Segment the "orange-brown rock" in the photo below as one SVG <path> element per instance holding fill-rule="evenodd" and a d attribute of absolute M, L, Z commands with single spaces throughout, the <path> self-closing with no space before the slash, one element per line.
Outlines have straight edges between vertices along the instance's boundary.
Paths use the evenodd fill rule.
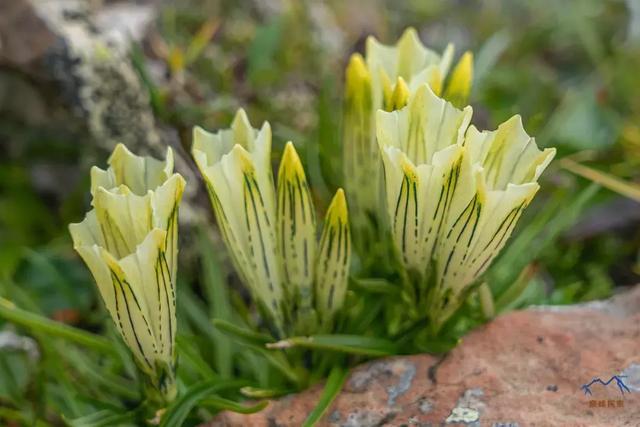
<path fill-rule="evenodd" d="M 417 355 L 376 360 L 354 369 L 346 383 L 344 389 L 319 424 L 323 426 L 505 426 L 640 426 L 640 287 L 605 301 L 567 307 L 536 307 L 504 315 L 467 335 L 460 345 L 443 358 L 426 355 Z M 321 391 L 320 384 L 302 393 L 274 401 L 261 413 L 246 416 L 226 412 L 214 419 L 208 426 L 300 426 L 313 407 Z M 607 383 L 616 374 L 627 390 L 614 379 L 606 386 L 597 382 L 589 386 L 590 395 L 581 387 L 597 377 Z"/>

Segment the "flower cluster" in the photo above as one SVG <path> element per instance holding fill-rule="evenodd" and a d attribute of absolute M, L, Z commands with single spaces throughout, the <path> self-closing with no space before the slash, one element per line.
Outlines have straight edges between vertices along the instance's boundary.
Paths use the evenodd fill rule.
<path fill-rule="evenodd" d="M 315 210 L 306 177 L 299 158 L 292 143 L 287 143 L 278 172 L 276 189 L 271 168 L 271 132 L 269 124 L 265 122 L 260 131 L 253 128 L 243 110 L 239 110 L 230 129 L 210 133 L 198 127 L 194 129 L 193 155 L 207 186 L 213 208 L 225 242 L 238 272 L 258 303 L 271 320 L 278 333 L 309 333 L 330 328 L 336 313 L 342 306 L 346 294 L 350 254 L 350 237 L 347 208 L 343 190 L 338 190 L 328 210 L 321 239 L 317 244 Z"/>
<path fill-rule="evenodd" d="M 520 116 L 514 116 L 493 131 L 480 131 L 469 125 L 472 114 L 471 106 L 461 110 L 438 97 L 426 83 L 417 89 L 404 108 L 393 112 L 379 111 L 377 115 L 377 137 L 384 164 L 384 178 L 386 190 L 386 206 L 395 246 L 405 268 L 410 274 L 413 285 L 405 290 L 405 298 L 412 303 L 414 318 L 426 314 L 435 324 L 435 328 L 451 316 L 460 305 L 469 288 L 487 268 L 510 236 L 518 219 L 538 190 L 537 179 L 555 155 L 555 149 L 539 150 L 534 140 L 524 131 Z"/>
<path fill-rule="evenodd" d="M 405 106 L 411 94 L 424 83 L 429 84 L 433 92 L 458 105 L 466 103 L 471 87 L 473 62 L 471 53 L 465 52 L 447 79 L 454 54 L 454 47 L 450 44 L 441 55 L 429 49 L 422 44 L 415 30 L 409 27 L 394 46 L 383 45 L 371 36 L 367 39 L 365 58 L 358 54 L 352 55 L 346 71 L 343 148 L 344 173 L 346 190 L 354 216 L 354 227 L 359 230 L 367 228 L 372 218 L 377 219 L 382 206 L 380 198 L 380 156 L 376 141 L 376 110 L 394 111 Z"/>
<path fill-rule="evenodd" d="M 441 56 L 422 45 L 414 29 L 408 29 L 395 46 L 386 46 L 369 37 L 365 57 L 353 54 L 346 73 L 344 152 L 345 180 L 351 208 L 356 211 L 353 229 L 376 229 L 374 239 L 360 239 L 363 256 L 379 261 L 366 244 L 380 238 L 387 226 L 392 238 L 383 255 L 389 259 L 396 254 L 399 267 L 388 276 L 402 278 L 401 301 L 391 297 L 382 310 L 386 318 L 397 319 L 411 332 L 426 319 L 432 336 L 455 313 L 511 235 L 518 220 L 539 189 L 538 178 L 554 157 L 555 149 L 540 150 L 524 129 L 519 115 L 512 117 L 493 131 L 480 131 L 471 124 L 472 108 L 466 105 L 472 82 L 472 55 L 466 52 L 450 74 L 454 47 L 448 46 Z M 192 153 L 206 186 L 219 228 L 233 263 L 275 338 L 335 332 L 357 309 L 344 312 L 351 257 L 351 233 L 345 192 L 338 188 L 326 212 L 321 236 L 317 238 L 316 209 L 303 166 L 292 142 L 286 144 L 275 180 L 271 163 L 271 129 L 268 121 L 255 130 L 241 108 L 229 128 L 211 133 L 194 127 Z M 178 210 L 185 184 L 183 177 L 173 172 L 173 156 L 170 148 L 164 161 L 134 155 L 119 144 L 110 158 L 107 171 L 94 167 L 91 172 L 92 209 L 81 223 L 69 225 L 75 248 L 91 271 L 107 309 L 128 348 L 164 404 L 175 398 L 175 343 L 176 327 L 175 290 L 177 266 Z"/>
<path fill-rule="evenodd" d="M 124 145 L 118 144 L 109 160 L 109 168 L 104 170 L 94 167 L 91 172 L 92 209 L 81 223 L 70 225 L 70 231 L 76 250 L 90 269 L 107 309 L 124 341 L 131 350 L 138 366 L 148 377 L 152 386 L 160 392 L 162 399 L 169 402 L 175 395 L 175 336 L 176 332 L 175 291 L 177 264 L 178 208 L 185 184 L 184 179 L 178 174 L 173 174 L 173 156 L 170 148 L 164 162 L 148 157 L 139 157 L 128 151 Z"/>

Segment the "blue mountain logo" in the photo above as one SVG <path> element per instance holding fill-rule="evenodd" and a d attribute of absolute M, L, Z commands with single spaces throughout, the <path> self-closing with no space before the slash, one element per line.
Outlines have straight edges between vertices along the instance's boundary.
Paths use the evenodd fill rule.
<path fill-rule="evenodd" d="M 592 395 L 591 386 L 595 384 L 600 384 L 606 387 L 610 384 L 615 381 L 615 382 L 619 389 L 622 394 L 626 392 L 630 393 L 631 392 L 624 382 L 623 378 L 628 377 L 625 375 L 613 375 L 608 381 L 604 381 L 598 377 L 593 378 L 589 383 L 581 386 L 581 389 L 584 391 L 585 395 Z"/>

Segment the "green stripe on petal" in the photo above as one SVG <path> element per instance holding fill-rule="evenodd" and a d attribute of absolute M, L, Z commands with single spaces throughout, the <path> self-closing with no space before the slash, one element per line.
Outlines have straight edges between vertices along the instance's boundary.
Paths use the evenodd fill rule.
<path fill-rule="evenodd" d="M 316 308 L 319 314 L 321 322 L 326 325 L 330 324 L 335 313 L 342 308 L 347 289 L 351 250 L 351 241 L 346 200 L 343 190 L 339 189 L 336 193 L 327 211 L 322 234 L 319 246 L 316 264 L 315 279 Z"/>
<path fill-rule="evenodd" d="M 524 131 L 520 117 L 516 116 L 499 126 L 497 130 L 481 132 L 469 124 L 472 112 L 470 107 L 460 110 L 434 94 L 429 86 L 423 85 L 412 94 L 407 106 L 395 112 L 377 111 L 377 136 L 383 159 L 388 212 L 395 246 L 406 269 L 418 273 L 407 276 L 413 283 L 417 304 L 424 304 L 423 311 L 434 323 L 434 331 L 458 308 L 473 283 L 477 282 L 498 254 L 513 231 L 521 214 L 539 189 L 536 181 L 556 153 L 554 149 L 539 150 L 533 138 Z M 471 57 L 463 58 L 451 80 L 470 78 Z"/>
<path fill-rule="evenodd" d="M 146 308 L 145 316 L 149 321 L 154 337 L 156 358 L 161 359 L 168 363 L 173 362 L 176 323 L 175 308 L 175 291 L 165 251 L 164 251 L 167 235 L 164 230 L 154 229 L 149 234 L 142 244 L 137 248 L 136 252 L 118 262 L 127 280 L 144 300 Z"/>
<path fill-rule="evenodd" d="M 230 129 L 210 133 L 198 128 L 194 129 L 194 142 L 192 151 L 197 164 L 205 180 L 214 211 L 224 239 L 236 268 L 245 284 L 249 287 L 254 297 L 266 310 L 278 328 L 282 329 L 284 322 L 285 297 L 282 284 L 283 277 L 281 256 L 276 238 L 276 208 L 275 191 L 270 161 L 271 149 L 271 132 L 269 124 L 265 123 L 260 131 L 253 129 L 243 111 L 239 110 Z"/>
<path fill-rule="evenodd" d="M 150 196 L 136 196 L 123 184 L 112 192 L 98 186 L 93 203 L 98 221 L 105 241 L 105 248 L 118 259 L 122 258 L 134 252 L 138 243 L 142 242 L 149 230 L 153 229 L 153 214 Z"/>
<path fill-rule="evenodd" d="M 139 282 L 131 282 L 129 277 L 127 277 L 122 267 L 116 259 L 102 248 L 100 254 L 109 271 L 114 298 L 114 311 L 111 313 L 117 328 L 134 355 L 139 367 L 149 375 L 153 375 L 157 349 L 155 338 L 153 334 L 146 302 Z"/>
<path fill-rule="evenodd" d="M 278 174 L 277 229 L 279 246 L 282 252 L 284 279 L 286 283 L 290 299 L 295 307 L 310 309 L 313 305 L 313 272 L 315 256 L 316 242 L 315 234 L 316 230 L 315 212 L 303 167 L 292 143 L 288 142 L 285 147 Z"/>
<path fill-rule="evenodd" d="M 401 254 L 403 263 L 409 268 L 416 270 L 421 268 L 421 258 L 424 252 L 419 235 L 419 217 L 424 209 L 423 204 L 425 200 L 419 200 L 419 195 L 422 194 L 421 181 L 418 170 L 402 152 L 394 147 L 388 147 L 383 153 L 384 169 L 388 200 L 387 205 L 393 239 L 399 254 Z"/>
<path fill-rule="evenodd" d="M 175 306 L 175 287 L 177 267 L 177 251 L 178 208 L 185 185 L 184 179 L 178 174 L 172 174 L 173 160 L 170 148 L 165 162 L 146 157 L 135 156 L 120 144 L 109 160 L 110 167 L 105 171 L 96 168 L 92 169 L 93 210 L 88 213 L 83 222 L 69 226 L 75 248 L 90 269 L 107 308 L 126 344 L 131 350 L 140 369 L 147 374 L 164 399 L 171 400 L 175 395 L 174 372 L 176 323 Z"/>

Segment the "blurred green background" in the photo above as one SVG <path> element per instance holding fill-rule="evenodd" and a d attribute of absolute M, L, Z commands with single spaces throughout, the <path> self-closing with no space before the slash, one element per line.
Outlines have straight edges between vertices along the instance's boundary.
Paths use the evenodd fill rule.
<path fill-rule="evenodd" d="M 415 26 L 426 45 L 440 52 L 449 41 L 456 44 L 456 56 L 469 49 L 475 53 L 475 74 L 471 101 L 477 126 L 492 129 L 514 114 L 521 114 L 528 134 L 535 135 L 540 147 L 557 146 L 557 159 L 543 176 L 541 191 L 488 276 L 500 310 L 534 304 L 566 304 L 607 297 L 617 288 L 636 284 L 640 273 L 640 189 L 640 2 L 635 0 L 515 1 L 254 1 L 193 0 L 177 2 L 139 2 L 153 11 L 152 22 L 126 55 L 154 117 L 162 145 L 168 140 L 188 153 L 194 124 L 210 130 L 227 126 L 238 107 L 245 107 L 254 125 L 269 119 L 274 131 L 274 158 L 279 158 L 285 142 L 292 139 L 302 156 L 321 211 L 326 208 L 330 195 L 341 183 L 340 145 L 343 74 L 350 53 L 361 51 L 368 34 L 392 44 L 406 26 Z M 88 271 L 73 251 L 66 224 L 81 221 L 88 204 L 89 165 L 103 166 L 115 139 L 101 140 L 59 82 L 6 61 L 0 63 L 0 295 L 27 309 L 97 333 L 110 328 Z M 184 307 L 201 306 L 206 320 L 207 298 L 215 298 L 215 286 L 209 288 L 202 277 L 213 275 L 225 282 L 236 283 L 208 215 L 206 196 L 198 192 L 199 180 L 189 180 L 192 191 L 181 244 L 180 318 L 195 335 L 202 320 Z M 0 350 L 0 419 L 21 420 L 10 408 L 45 407 L 81 416 L 85 403 L 72 402 L 74 374 L 55 383 L 53 395 L 42 392 L 52 368 L 68 369 L 69 359 L 46 359 L 46 366 L 21 351 Z M 94 7 L 128 6 L 130 2 L 95 2 Z M 588 167 L 583 177 L 569 171 L 577 163 Z M 203 226 L 212 237 L 205 242 L 194 237 Z M 142 136 L 138 151 L 154 151 Z M 56 342 L 41 351 L 62 351 Z M 178 168 L 190 168 L 188 155 Z M 15 329 L 0 323 L 0 332 Z"/>

